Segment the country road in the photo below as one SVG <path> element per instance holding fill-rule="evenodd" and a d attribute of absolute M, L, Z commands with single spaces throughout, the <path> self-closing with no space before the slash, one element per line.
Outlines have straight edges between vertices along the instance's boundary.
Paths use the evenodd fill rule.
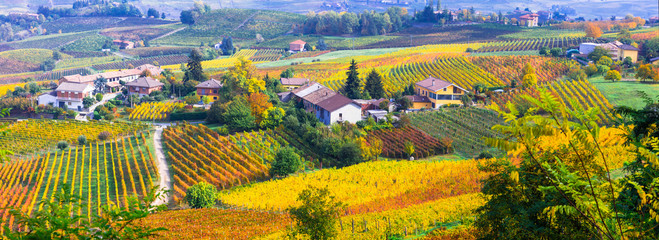
<path fill-rule="evenodd" d="M 161 189 L 168 191 L 172 191 L 172 186 L 171 177 L 169 169 L 168 164 L 164 155 L 163 150 L 161 139 L 163 130 L 166 126 L 157 126 L 154 136 L 155 155 L 157 168 L 158 168 L 160 178 L 158 184 Z M 157 199 L 152 205 L 160 205 L 169 203 L 170 199 L 170 194 L 164 194 L 165 197 Z"/>

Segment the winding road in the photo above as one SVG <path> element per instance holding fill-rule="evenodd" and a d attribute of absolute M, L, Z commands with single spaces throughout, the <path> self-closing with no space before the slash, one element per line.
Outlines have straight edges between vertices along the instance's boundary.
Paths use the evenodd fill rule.
<path fill-rule="evenodd" d="M 169 169 L 168 164 L 164 155 L 163 150 L 162 141 L 161 141 L 163 129 L 168 126 L 156 126 L 156 130 L 154 136 L 155 155 L 157 168 L 158 168 L 160 178 L 158 184 L 160 188 L 166 191 L 172 191 L 172 184 L 171 177 Z M 170 200 L 170 194 L 164 193 L 163 192 L 164 198 L 160 198 L 155 201 L 152 205 L 157 205 L 168 204 Z"/>

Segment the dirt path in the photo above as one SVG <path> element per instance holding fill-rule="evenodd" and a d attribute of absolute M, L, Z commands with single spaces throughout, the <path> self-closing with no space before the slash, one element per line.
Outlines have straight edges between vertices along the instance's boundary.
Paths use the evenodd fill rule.
<path fill-rule="evenodd" d="M 242 22 L 242 23 L 232 30 L 232 31 L 236 31 L 242 27 L 250 20 L 256 15 L 261 12 L 259 11 L 258 11 L 254 13 Z"/>
<path fill-rule="evenodd" d="M 172 186 L 171 177 L 169 169 L 168 164 L 165 157 L 163 152 L 163 148 L 161 140 L 163 130 L 166 126 L 157 126 L 154 136 L 155 156 L 160 178 L 158 183 L 159 187 L 169 191 L 172 190 Z M 156 200 L 152 205 L 158 205 L 165 204 L 169 203 L 170 199 L 170 194 L 165 194 L 165 198 Z"/>
<path fill-rule="evenodd" d="M 150 41 L 155 41 L 160 39 L 171 35 L 177 32 L 184 30 L 187 27 L 182 27 L 177 29 L 160 36 L 157 37 L 150 40 L 148 41 L 152 42 Z"/>

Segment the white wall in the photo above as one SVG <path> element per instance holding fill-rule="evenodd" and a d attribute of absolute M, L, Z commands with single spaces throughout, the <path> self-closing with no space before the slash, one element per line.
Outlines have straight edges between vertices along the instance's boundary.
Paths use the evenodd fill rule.
<path fill-rule="evenodd" d="M 48 105 L 52 103 L 54 105 L 56 105 L 56 101 L 57 101 L 56 97 L 49 94 L 45 94 L 45 95 L 38 96 L 37 101 L 39 106 L 40 105 Z"/>
<path fill-rule="evenodd" d="M 361 107 L 354 103 L 353 103 L 346 105 L 341 108 L 334 111 L 330 114 L 330 124 L 332 124 L 338 121 L 339 120 L 339 116 L 341 113 L 343 121 L 346 121 L 354 124 L 358 121 L 362 120 L 361 111 Z"/>

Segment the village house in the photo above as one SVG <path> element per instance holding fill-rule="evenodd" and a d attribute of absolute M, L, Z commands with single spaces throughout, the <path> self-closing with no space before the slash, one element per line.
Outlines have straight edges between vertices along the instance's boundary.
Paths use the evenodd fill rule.
<path fill-rule="evenodd" d="M 140 72 L 140 74 L 144 72 L 144 71 L 148 71 L 151 76 L 159 76 L 164 71 L 162 68 L 155 66 L 151 64 L 144 64 L 134 68 Z"/>
<path fill-rule="evenodd" d="M 528 27 L 537 27 L 538 25 L 539 14 L 532 13 L 530 14 L 526 14 L 519 17 L 520 25 L 524 25 Z"/>
<path fill-rule="evenodd" d="M 197 95 L 202 96 L 208 96 L 213 101 L 217 100 L 219 97 L 219 90 L 222 88 L 223 84 L 219 81 L 214 79 L 210 79 L 210 80 L 205 81 L 197 85 L 196 84 L 196 89 Z"/>
<path fill-rule="evenodd" d="M 579 50 L 581 54 L 587 55 L 594 51 L 595 47 L 601 47 L 607 50 L 612 57 L 611 57 L 614 61 L 619 60 L 623 60 L 627 57 L 630 57 L 633 63 L 637 62 L 639 49 L 633 46 L 626 44 L 624 44 L 618 41 L 603 44 L 591 43 L 584 43 L 580 44 Z"/>
<path fill-rule="evenodd" d="M 128 69 L 126 70 L 115 71 L 83 76 L 79 74 L 71 75 L 62 77 L 58 80 L 59 84 L 66 82 L 77 83 L 82 83 L 92 85 L 94 85 L 94 81 L 99 78 L 105 78 L 108 83 L 113 82 L 121 82 L 119 81 L 128 82 L 133 81 L 139 77 L 142 71 L 135 69 Z"/>
<path fill-rule="evenodd" d="M 293 90 L 298 88 L 309 82 L 309 79 L 303 78 L 281 78 L 280 81 L 281 85 L 285 88 L 289 90 Z"/>
<path fill-rule="evenodd" d="M 305 110 L 315 114 L 318 119 L 326 125 L 330 125 L 337 122 L 345 122 L 355 123 L 361 120 L 361 107 L 352 100 L 316 82 L 311 82 L 292 91 L 293 95 L 297 102 L 302 102 Z"/>
<path fill-rule="evenodd" d="M 443 105 L 452 104 L 461 104 L 461 96 L 469 92 L 461 87 L 446 81 L 432 77 L 427 77 L 429 78 L 416 83 L 414 88 L 415 96 L 409 97 L 412 102 L 412 109 L 429 108 L 437 108 Z"/>
<path fill-rule="evenodd" d="M 139 97 L 148 96 L 152 92 L 156 91 L 160 91 L 164 85 L 163 83 L 150 77 L 141 77 L 136 80 L 128 83 L 125 85 L 128 89 L 128 95 L 138 94 Z"/>
<path fill-rule="evenodd" d="M 57 107 L 70 109 L 78 111 L 82 111 L 84 107 L 83 103 L 83 99 L 92 95 L 94 89 L 91 85 L 78 83 L 65 82 L 59 85 L 57 89 L 53 92 L 42 95 L 38 97 L 38 105 L 52 105 Z M 53 93 L 56 96 L 53 100 Z"/>
<path fill-rule="evenodd" d="M 301 40 L 297 40 L 295 41 L 294 41 L 289 44 L 289 48 L 291 52 L 298 52 L 305 51 L 305 48 L 306 42 L 305 42 Z"/>

